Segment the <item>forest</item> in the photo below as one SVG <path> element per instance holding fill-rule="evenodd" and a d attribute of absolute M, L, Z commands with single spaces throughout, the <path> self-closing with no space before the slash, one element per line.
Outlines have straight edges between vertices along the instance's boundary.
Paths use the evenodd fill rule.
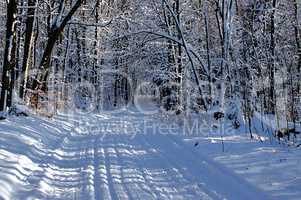
<path fill-rule="evenodd" d="M 277 115 L 277 119 L 296 123 L 300 121 L 300 75 L 301 69 L 300 18 L 298 0 L 290 1 L 205 0 L 193 1 L 178 0 L 170 1 L 159 0 L 143 1 L 112 0 L 82 1 L 39 1 L 35 0 L 1 2 L 0 59 L 2 71 L 0 109 L 4 111 L 21 102 L 34 107 L 47 110 L 46 105 L 62 108 L 68 101 L 68 90 L 74 90 L 75 82 L 79 90 L 86 86 L 78 86 L 81 82 L 96 88 L 93 92 L 97 106 L 100 102 L 116 106 L 131 101 L 140 84 L 148 82 L 148 94 L 153 87 L 157 101 L 167 110 L 174 110 L 179 113 L 189 109 L 197 112 L 208 111 L 215 106 L 227 106 L 234 104 L 241 109 L 245 118 L 250 119 L 254 112 Z M 187 101 L 188 96 L 195 99 Z"/>
<path fill-rule="evenodd" d="M 0 190 L 0 199 L 31 199 L 29 190 L 14 190 L 7 185 L 20 183 L 24 185 L 20 176 L 24 176 L 37 199 L 194 199 L 255 199 L 252 195 L 257 194 L 260 199 L 291 199 L 299 199 L 301 194 L 296 187 L 301 185 L 298 175 L 301 171 L 300 162 L 301 132 L 301 3 L 297 0 L 0 0 Z M 149 153 L 156 164 L 149 160 L 146 166 L 139 160 L 129 167 L 138 169 L 151 191 L 136 193 L 131 190 L 143 191 L 143 186 L 120 189 L 114 179 L 114 163 L 110 147 L 114 149 L 119 165 L 126 168 L 127 157 L 123 158 L 122 149 L 128 147 L 132 157 L 144 150 Z M 3 174 L 15 174 L 15 168 L 3 158 L 14 153 L 22 155 L 41 170 L 28 172 L 23 162 L 18 164 L 22 169 L 16 183 L 7 181 Z M 159 183 L 151 185 L 146 176 L 156 179 L 154 169 L 163 155 L 169 162 L 157 168 L 167 172 L 159 175 L 169 187 L 174 184 L 174 192 L 168 193 L 171 188 L 161 191 Z M 80 187 L 56 185 L 68 182 L 65 176 L 69 168 L 79 169 Z M 254 173 L 244 180 L 242 191 L 238 194 L 229 188 L 239 186 L 246 170 L 250 170 L 252 164 Z M 268 183 L 264 183 L 264 174 L 268 174 L 271 185 L 281 182 L 279 188 L 268 189 Z M 197 163 L 207 159 L 211 166 L 196 168 Z M 93 190 L 89 180 L 89 165 L 93 167 Z M 108 183 L 101 177 L 103 160 Z M 51 169 L 55 171 L 53 175 L 35 175 Z M 187 178 L 171 181 L 167 178 L 173 175 Z M 207 177 L 204 181 L 208 188 L 198 185 L 203 181 L 199 172 Z M 263 168 L 259 162 L 267 162 L 275 167 Z M 81 166 L 74 165 L 72 159 L 78 159 Z M 185 188 L 180 193 L 187 180 L 191 189 Z M 220 180 L 221 184 L 216 186 L 212 179 Z M 279 159 L 287 170 L 279 167 Z M 249 157 L 252 152 L 256 152 L 255 158 Z M 129 132 L 130 128 L 131 138 L 124 138 Z M 244 165 L 242 172 L 237 163 Z M 226 178 L 229 182 L 229 187 L 222 189 L 227 183 Z M 167 171 L 176 166 L 177 171 Z M 43 180 L 48 187 L 41 187 Z M 190 175 L 185 172 L 184 168 L 190 170 Z M 46 157 L 50 151 L 55 155 Z M 121 133 L 120 138 L 112 133 Z M 224 169 L 230 174 L 221 174 Z M 156 155 L 156 149 L 163 154 Z M 179 160 L 172 154 L 179 154 Z M 79 156 L 69 157 L 73 153 Z M 151 170 L 149 175 L 144 170 Z"/>

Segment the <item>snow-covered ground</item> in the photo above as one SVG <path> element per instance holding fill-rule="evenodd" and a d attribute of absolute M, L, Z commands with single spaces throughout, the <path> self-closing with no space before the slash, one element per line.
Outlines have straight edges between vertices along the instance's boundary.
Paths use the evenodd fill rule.
<path fill-rule="evenodd" d="M 221 151 L 220 137 L 198 136 L 182 136 L 180 128 L 175 127 L 171 130 L 173 120 L 166 120 L 160 115 L 145 115 L 132 108 L 121 113 L 85 114 L 60 114 L 52 119 L 48 119 L 36 117 L 12 117 L 0 122 L 0 199 L 15 200 L 40 199 L 83 200 L 96 199 L 120 200 L 179 199 L 187 200 L 206 199 L 256 199 L 260 200 L 273 199 L 300 199 L 301 173 L 301 154 L 300 150 L 280 146 L 276 144 L 271 145 L 267 142 L 262 143 L 248 140 L 247 135 L 225 136 L 225 153 Z"/>
<path fill-rule="evenodd" d="M 293 200 L 297 200 L 301 199 L 301 192 L 300 188 L 301 184 L 301 153 L 300 149 L 290 148 L 276 144 L 272 145 L 268 142 L 263 143 L 256 141 L 251 141 L 248 136 L 230 136 L 224 137 L 225 151 L 223 154 L 220 138 L 201 138 L 187 139 L 186 141 L 191 145 L 198 141 L 199 143 L 197 150 L 210 157 L 217 162 L 230 169 L 253 185 L 255 185 L 269 195 L 271 199 L 277 199 L 281 200 L 286 199 Z"/>

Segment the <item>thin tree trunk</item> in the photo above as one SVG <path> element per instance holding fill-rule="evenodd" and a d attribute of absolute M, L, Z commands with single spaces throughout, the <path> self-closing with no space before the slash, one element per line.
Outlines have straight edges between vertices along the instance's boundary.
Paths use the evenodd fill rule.
<path fill-rule="evenodd" d="M 179 106 L 180 108 L 176 108 L 179 109 L 176 111 L 181 112 L 181 103 L 182 105 L 181 99 L 182 101 L 182 79 L 183 73 L 182 58 L 182 54 L 183 50 L 182 49 L 182 45 L 178 44 L 177 47 L 177 65 L 176 76 L 177 78 L 176 83 L 178 84 L 177 93 L 178 97 L 177 98 L 177 106 Z M 180 5 L 180 0 L 175 0 L 175 12 L 179 25 L 181 22 Z M 181 34 L 178 30 L 178 32 L 177 36 L 179 41 L 181 40 Z"/>
<path fill-rule="evenodd" d="M 22 99 L 24 96 L 24 91 L 27 83 L 28 77 L 29 68 L 31 56 L 33 39 L 33 32 L 35 16 L 35 6 L 36 0 L 28 0 L 28 7 L 26 23 L 25 39 L 24 46 L 24 50 L 22 66 L 21 75 L 21 83 L 19 91 L 19 97 Z"/>
<path fill-rule="evenodd" d="M 205 22 L 206 41 L 207 60 L 208 75 L 209 89 L 209 96 L 211 100 L 212 94 L 212 88 L 211 83 L 212 85 L 211 72 L 211 63 L 210 54 L 211 54 L 210 50 L 210 46 L 209 31 L 208 20 L 209 22 L 208 17 L 208 12 L 207 8 L 206 8 L 204 20 Z"/>
<path fill-rule="evenodd" d="M 298 59 L 297 70 L 298 76 L 297 74 L 297 79 L 301 80 L 301 38 L 299 25 L 298 14 L 298 1 L 296 0 L 294 0 L 294 19 L 295 17 L 294 22 L 295 22 L 294 25 L 295 36 L 297 51 Z M 301 85 L 300 81 L 298 81 L 297 86 L 297 90 L 298 94 L 301 94 Z"/>
<path fill-rule="evenodd" d="M 271 56 L 269 66 L 269 79 L 270 83 L 269 92 L 269 97 L 270 101 L 269 106 L 270 106 L 269 111 L 273 113 L 275 113 L 276 100 L 275 97 L 275 74 L 274 76 L 275 70 L 275 29 L 275 14 L 276 4 L 276 0 L 273 0 L 272 4 L 273 8 L 271 18 L 271 25 L 270 40 L 271 38 L 270 45 L 270 50 Z"/>

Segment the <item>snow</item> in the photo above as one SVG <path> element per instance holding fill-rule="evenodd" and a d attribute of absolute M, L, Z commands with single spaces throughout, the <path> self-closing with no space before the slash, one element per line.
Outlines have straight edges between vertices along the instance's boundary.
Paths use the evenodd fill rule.
<path fill-rule="evenodd" d="M 151 124 L 167 124 L 176 119 L 167 120 L 159 113 L 148 115 L 143 114 L 133 107 L 118 113 L 99 113 L 95 114 L 61 113 L 51 119 L 38 117 L 17 117 L 11 116 L 0 122 L 0 199 L 18 199 L 22 200 L 31 199 L 77 199 L 84 200 L 93 199 L 97 200 L 104 199 L 134 199 L 181 199 L 185 200 L 204 199 L 298 199 L 301 194 L 300 189 L 301 179 L 296 175 L 300 174 L 300 154 L 299 150 L 249 140 L 246 135 L 225 135 L 224 139 L 226 152 L 221 152 L 220 140 L 218 136 L 186 137 L 175 129 L 173 134 L 160 134 L 152 129 L 145 129 L 145 120 Z M 198 146 L 193 145 L 196 141 L 200 142 Z M 140 103 L 142 107 L 147 104 Z"/>
<path fill-rule="evenodd" d="M 247 135 L 243 136 L 235 137 L 224 137 L 225 152 L 221 154 L 221 143 L 218 138 L 210 138 L 186 139 L 187 144 L 193 144 L 196 140 L 200 143 L 197 151 L 204 153 L 212 158 L 217 162 L 224 165 L 228 168 L 232 170 L 237 174 L 245 178 L 250 183 L 257 186 L 271 196 L 271 199 L 300 199 L 301 193 L 300 189 L 301 182 L 301 178 L 299 175 L 301 171 L 301 153 L 300 149 L 290 148 L 285 146 L 272 144 L 268 141 L 261 142 L 255 141 L 251 141 Z"/>

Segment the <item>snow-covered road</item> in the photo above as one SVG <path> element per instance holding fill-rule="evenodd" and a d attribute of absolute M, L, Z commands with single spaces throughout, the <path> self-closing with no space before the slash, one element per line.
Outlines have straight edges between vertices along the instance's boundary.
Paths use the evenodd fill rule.
<path fill-rule="evenodd" d="M 128 112 L 122 114 L 110 115 L 82 115 L 74 116 L 60 115 L 51 120 L 28 117 L 29 118 L 13 118 L 0 122 L 0 199 L 15 200 L 39 199 L 82 200 L 128 200 L 175 199 L 192 200 L 221 199 L 252 199 L 264 200 L 269 199 L 263 192 L 248 183 L 243 179 L 221 165 L 199 152 L 192 146 L 188 145 L 182 141 L 181 137 L 173 135 L 155 134 L 148 133 L 134 135 L 129 133 L 128 128 L 141 125 L 145 120 L 149 122 L 158 123 L 158 119 L 133 112 Z M 103 127 L 104 123 L 111 126 Z M 122 122 L 123 126 L 117 126 Z"/>

